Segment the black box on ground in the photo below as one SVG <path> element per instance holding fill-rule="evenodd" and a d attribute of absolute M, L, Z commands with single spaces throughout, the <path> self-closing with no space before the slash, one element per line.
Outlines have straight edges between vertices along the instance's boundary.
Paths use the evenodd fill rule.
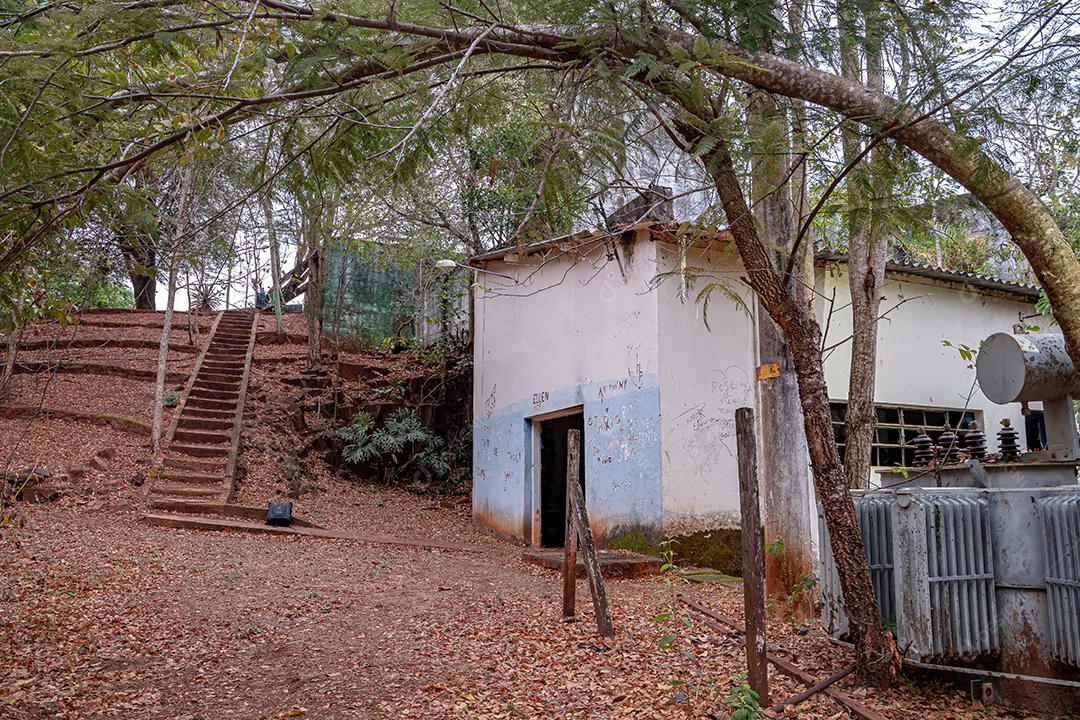
<path fill-rule="evenodd" d="M 269 501 L 266 522 L 266 524 L 274 526 L 290 526 L 292 522 L 292 502 L 283 502 L 277 503 Z"/>

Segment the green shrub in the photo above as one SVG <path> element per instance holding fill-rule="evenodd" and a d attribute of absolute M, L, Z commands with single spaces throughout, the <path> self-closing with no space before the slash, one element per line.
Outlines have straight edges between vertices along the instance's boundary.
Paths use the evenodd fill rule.
<path fill-rule="evenodd" d="M 450 457 L 443 441 L 422 424 L 416 412 L 408 409 L 398 409 L 378 428 L 369 413 L 360 412 L 351 424 L 340 429 L 337 434 L 346 442 L 342 455 L 345 462 L 352 464 L 365 464 L 378 469 L 386 480 L 395 483 L 410 483 L 436 490 L 447 490 L 452 483 Z"/>

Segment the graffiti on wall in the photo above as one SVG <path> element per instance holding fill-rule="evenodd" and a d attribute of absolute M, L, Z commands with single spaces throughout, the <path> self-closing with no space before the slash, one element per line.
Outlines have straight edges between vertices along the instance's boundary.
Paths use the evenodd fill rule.
<path fill-rule="evenodd" d="M 497 384 L 495 384 L 488 395 L 483 402 L 483 415 L 490 416 L 495 409 L 496 403 Z"/>
<path fill-rule="evenodd" d="M 672 431 L 679 443 L 679 448 L 692 462 L 703 479 L 708 479 L 732 458 L 736 458 L 734 411 L 739 407 L 752 405 L 753 386 L 748 371 L 735 365 L 708 372 L 699 400 L 674 419 Z"/>

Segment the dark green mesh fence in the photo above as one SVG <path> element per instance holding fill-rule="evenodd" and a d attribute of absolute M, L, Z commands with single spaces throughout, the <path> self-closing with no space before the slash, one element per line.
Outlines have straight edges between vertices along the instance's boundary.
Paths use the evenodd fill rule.
<path fill-rule="evenodd" d="M 341 336 L 375 342 L 398 336 L 409 336 L 413 334 L 412 319 L 415 313 L 413 291 L 417 283 L 416 272 L 396 266 L 387 267 L 386 263 L 364 251 L 333 249 L 328 254 L 326 291 L 323 316 L 325 329 L 331 333 L 338 326 Z"/>

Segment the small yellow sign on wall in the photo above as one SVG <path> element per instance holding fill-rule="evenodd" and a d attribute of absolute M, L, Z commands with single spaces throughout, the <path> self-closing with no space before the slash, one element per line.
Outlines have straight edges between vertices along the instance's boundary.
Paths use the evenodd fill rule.
<path fill-rule="evenodd" d="M 779 377 L 781 372 L 779 363 L 769 363 L 760 366 L 757 368 L 756 373 L 757 380 L 760 381 L 767 379 Z"/>

